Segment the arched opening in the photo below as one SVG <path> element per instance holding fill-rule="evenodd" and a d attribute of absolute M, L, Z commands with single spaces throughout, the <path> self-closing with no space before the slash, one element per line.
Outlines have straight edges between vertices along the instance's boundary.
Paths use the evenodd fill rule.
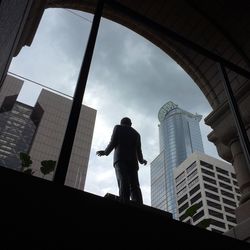
<path fill-rule="evenodd" d="M 158 112 L 164 103 L 171 100 L 190 112 L 202 114 L 203 119 L 211 112 L 211 108 L 200 90 L 180 67 L 160 49 L 142 37 L 122 26 L 103 18 L 99 31 L 93 60 L 86 89 L 83 103 L 97 111 L 92 147 L 86 181 L 85 190 L 102 196 L 108 192 L 117 194 L 117 187 L 115 175 L 112 165 L 112 156 L 101 160 L 95 155 L 96 150 L 104 147 L 109 142 L 113 125 L 117 124 L 123 115 L 130 115 L 134 122 L 134 126 L 140 131 L 142 138 L 144 153 L 149 165 L 159 153 Z M 45 13 L 31 47 L 23 49 L 13 61 L 10 67 L 10 72 L 23 76 L 69 95 L 73 96 L 81 61 L 86 44 L 92 16 L 85 13 L 77 12 L 71 13 L 67 10 L 61 9 L 48 9 Z M 140 175 L 145 204 L 150 205 L 150 166 L 140 168 Z M 213 144 L 206 139 L 210 130 L 203 120 L 200 124 L 205 151 L 209 154 L 219 158 Z M 26 102 L 31 102 L 30 97 L 25 94 L 19 97 Z M 37 64 L 32 63 L 35 55 Z M 25 86 L 27 89 L 31 83 L 27 82 Z M 47 55 L 51 55 L 50 59 L 46 61 Z M 76 30 L 71 30 L 72 25 Z"/>
<path fill-rule="evenodd" d="M 151 35 L 151 39 L 149 39 L 153 41 L 161 47 L 164 48 L 164 51 L 170 50 L 174 58 L 176 59 L 195 81 L 199 85 L 203 92 L 206 96 L 214 110 L 222 105 L 225 101 L 225 97 L 223 89 L 221 84 L 217 84 L 219 79 L 217 75 L 218 71 L 211 59 L 203 58 L 204 55 L 200 57 L 192 53 L 191 52 L 190 48 L 184 49 L 182 45 L 173 45 L 173 41 L 170 39 L 166 39 L 166 37 L 162 37 L 162 39 L 158 39 L 162 36 L 162 34 L 157 36 L 158 29 L 155 33 L 151 31 L 152 35 L 149 30 L 147 34 L 145 27 L 147 27 L 146 23 L 144 28 L 142 24 L 140 27 L 141 33 L 145 32 L 145 37 Z M 240 86 L 243 88 L 246 84 L 247 81 L 242 77 L 237 77 L 235 73 L 231 73 L 230 79 L 238 83 L 238 86 L 234 85 L 235 90 Z M 230 49 L 231 55 L 226 55 L 233 58 L 232 61 L 236 60 L 240 53 L 235 48 L 235 46 L 231 46 Z M 218 152 L 225 158 L 231 160 L 233 153 L 226 155 L 227 151 L 223 156 L 223 147 L 225 143 L 220 147 L 219 142 L 216 147 L 222 150 Z M 210 138 L 213 142 L 217 143 L 218 139 L 218 135 L 213 134 Z M 246 67 L 246 62 L 240 58 L 240 65 Z M 193 62 L 197 59 L 196 63 L 198 63 L 200 67 L 198 67 Z M 128 19 L 123 17 L 124 22 L 128 21 Z M 228 41 L 223 41 L 223 45 L 227 44 Z M 162 42 L 165 38 L 168 42 Z M 112 10 L 110 15 L 112 16 Z M 53 1 L 54 3 L 57 1 Z M 193 61 L 190 59 L 194 59 Z"/>

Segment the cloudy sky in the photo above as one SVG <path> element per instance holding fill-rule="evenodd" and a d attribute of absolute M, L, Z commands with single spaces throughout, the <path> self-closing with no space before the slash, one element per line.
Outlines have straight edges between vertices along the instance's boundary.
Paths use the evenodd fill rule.
<path fill-rule="evenodd" d="M 107 157 L 97 157 L 95 153 L 97 150 L 104 149 L 109 142 L 114 125 L 118 124 L 122 117 L 129 116 L 133 123 L 133 127 L 141 134 L 142 146 L 144 157 L 148 162 L 147 166 L 140 165 L 139 176 L 143 194 L 144 203 L 150 205 L 150 162 L 159 154 L 158 125 L 158 111 L 167 101 L 172 101 L 189 112 L 201 114 L 205 118 L 212 110 L 201 91 L 183 69 L 166 54 L 158 48 L 142 37 L 122 26 L 106 19 L 102 19 L 89 75 L 83 103 L 97 110 L 97 114 L 86 182 L 85 191 L 104 196 L 107 192 L 117 194 L 118 190 L 114 170 L 112 164 L 112 153 Z M 92 15 L 82 12 L 71 11 L 62 9 L 49 9 L 45 12 L 31 47 L 24 47 L 17 57 L 13 59 L 9 71 L 45 85 L 72 96 L 74 91 L 91 25 Z M 33 105 L 40 90 L 38 86 L 26 81 L 18 100 Z M 209 155 L 220 159 L 213 144 L 207 141 L 207 134 L 211 131 L 209 127 L 205 125 L 203 119 L 200 124 L 205 152 Z"/>

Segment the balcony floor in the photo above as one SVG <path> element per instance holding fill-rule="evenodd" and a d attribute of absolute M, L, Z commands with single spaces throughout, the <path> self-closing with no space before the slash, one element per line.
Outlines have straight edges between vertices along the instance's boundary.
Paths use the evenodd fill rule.
<path fill-rule="evenodd" d="M 239 250 L 244 249 L 250 250 L 250 244 L 222 235 L 192 226 L 172 219 L 171 214 L 145 205 L 141 206 L 133 204 L 122 204 L 115 199 L 102 197 L 65 186 L 58 185 L 52 182 L 39 178 L 23 174 L 6 168 L 0 167 L 1 212 L 2 240 L 7 247 L 2 249 L 11 249 L 12 244 L 22 246 L 37 246 L 31 249 L 54 249 L 58 248 L 79 249 L 85 249 L 87 244 L 91 244 L 90 250 L 94 245 L 101 244 L 103 249 L 107 249 L 107 247 L 117 246 L 118 239 L 122 240 L 119 244 L 119 248 L 131 249 L 137 242 L 140 247 L 149 247 L 152 243 L 156 250 L 157 245 L 162 246 L 167 249 L 183 249 L 183 243 L 186 249 L 230 249 Z M 104 241 L 101 237 L 108 233 L 108 235 Z"/>

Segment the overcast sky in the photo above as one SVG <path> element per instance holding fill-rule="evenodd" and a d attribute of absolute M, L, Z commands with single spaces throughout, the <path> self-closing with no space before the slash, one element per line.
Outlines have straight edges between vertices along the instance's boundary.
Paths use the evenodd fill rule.
<path fill-rule="evenodd" d="M 220 159 L 213 144 L 207 141 L 207 134 L 212 130 L 204 124 L 204 119 L 212 110 L 203 94 L 189 76 L 183 71 L 181 67 L 164 52 L 142 37 L 122 26 L 106 19 L 102 19 L 101 22 L 84 98 L 84 104 L 97 110 L 97 114 L 86 182 L 85 191 L 103 196 L 108 193 L 119 194 L 112 162 L 113 152 L 107 157 L 97 157 L 95 151 L 104 149 L 109 142 L 114 125 L 118 124 L 123 116 L 127 116 L 131 118 L 134 128 L 141 134 L 142 146 L 144 157 L 148 162 L 147 166 L 140 165 L 139 176 L 145 205 L 150 205 L 150 163 L 159 153 L 158 124 L 158 111 L 167 101 L 172 101 L 188 112 L 201 114 L 203 118 L 200 123 L 205 153 Z M 24 47 L 17 57 L 13 59 L 9 71 L 31 79 L 69 95 L 73 95 L 91 25 L 92 15 L 82 12 L 74 12 L 88 19 L 88 20 L 79 17 L 66 10 L 60 9 L 47 9 L 44 14 L 31 47 Z M 28 82 L 23 87 L 19 100 L 33 105 L 41 88 Z M 32 94 L 28 91 L 32 89 Z"/>

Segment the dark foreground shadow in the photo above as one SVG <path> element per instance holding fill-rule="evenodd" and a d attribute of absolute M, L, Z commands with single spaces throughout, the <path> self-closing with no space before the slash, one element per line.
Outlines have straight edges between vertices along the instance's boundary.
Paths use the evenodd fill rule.
<path fill-rule="evenodd" d="M 165 245 L 166 249 L 183 249 L 183 243 L 186 249 L 232 249 L 237 250 L 246 249 L 250 250 L 250 244 L 232 238 L 192 226 L 172 219 L 172 215 L 166 212 L 144 205 L 138 205 L 134 203 L 121 204 L 112 194 L 107 194 L 106 197 L 102 197 L 78 190 L 65 186 L 61 186 L 49 181 L 4 168 L 0 166 L 0 179 L 1 219 L 0 223 L 1 227 L 1 246 L 7 246 L 0 249 L 12 249 L 11 244 L 18 244 L 20 249 L 21 246 L 33 246 L 33 249 L 87 249 L 86 244 L 92 243 L 92 248 L 96 244 L 101 244 L 103 249 L 118 247 L 115 242 L 120 238 L 124 239 L 119 243 L 123 250 L 126 245 L 129 247 L 132 239 L 134 247 L 137 242 L 142 247 Z M 100 240 L 105 234 L 109 236 L 104 240 Z M 174 247 L 166 247 L 170 245 Z"/>

